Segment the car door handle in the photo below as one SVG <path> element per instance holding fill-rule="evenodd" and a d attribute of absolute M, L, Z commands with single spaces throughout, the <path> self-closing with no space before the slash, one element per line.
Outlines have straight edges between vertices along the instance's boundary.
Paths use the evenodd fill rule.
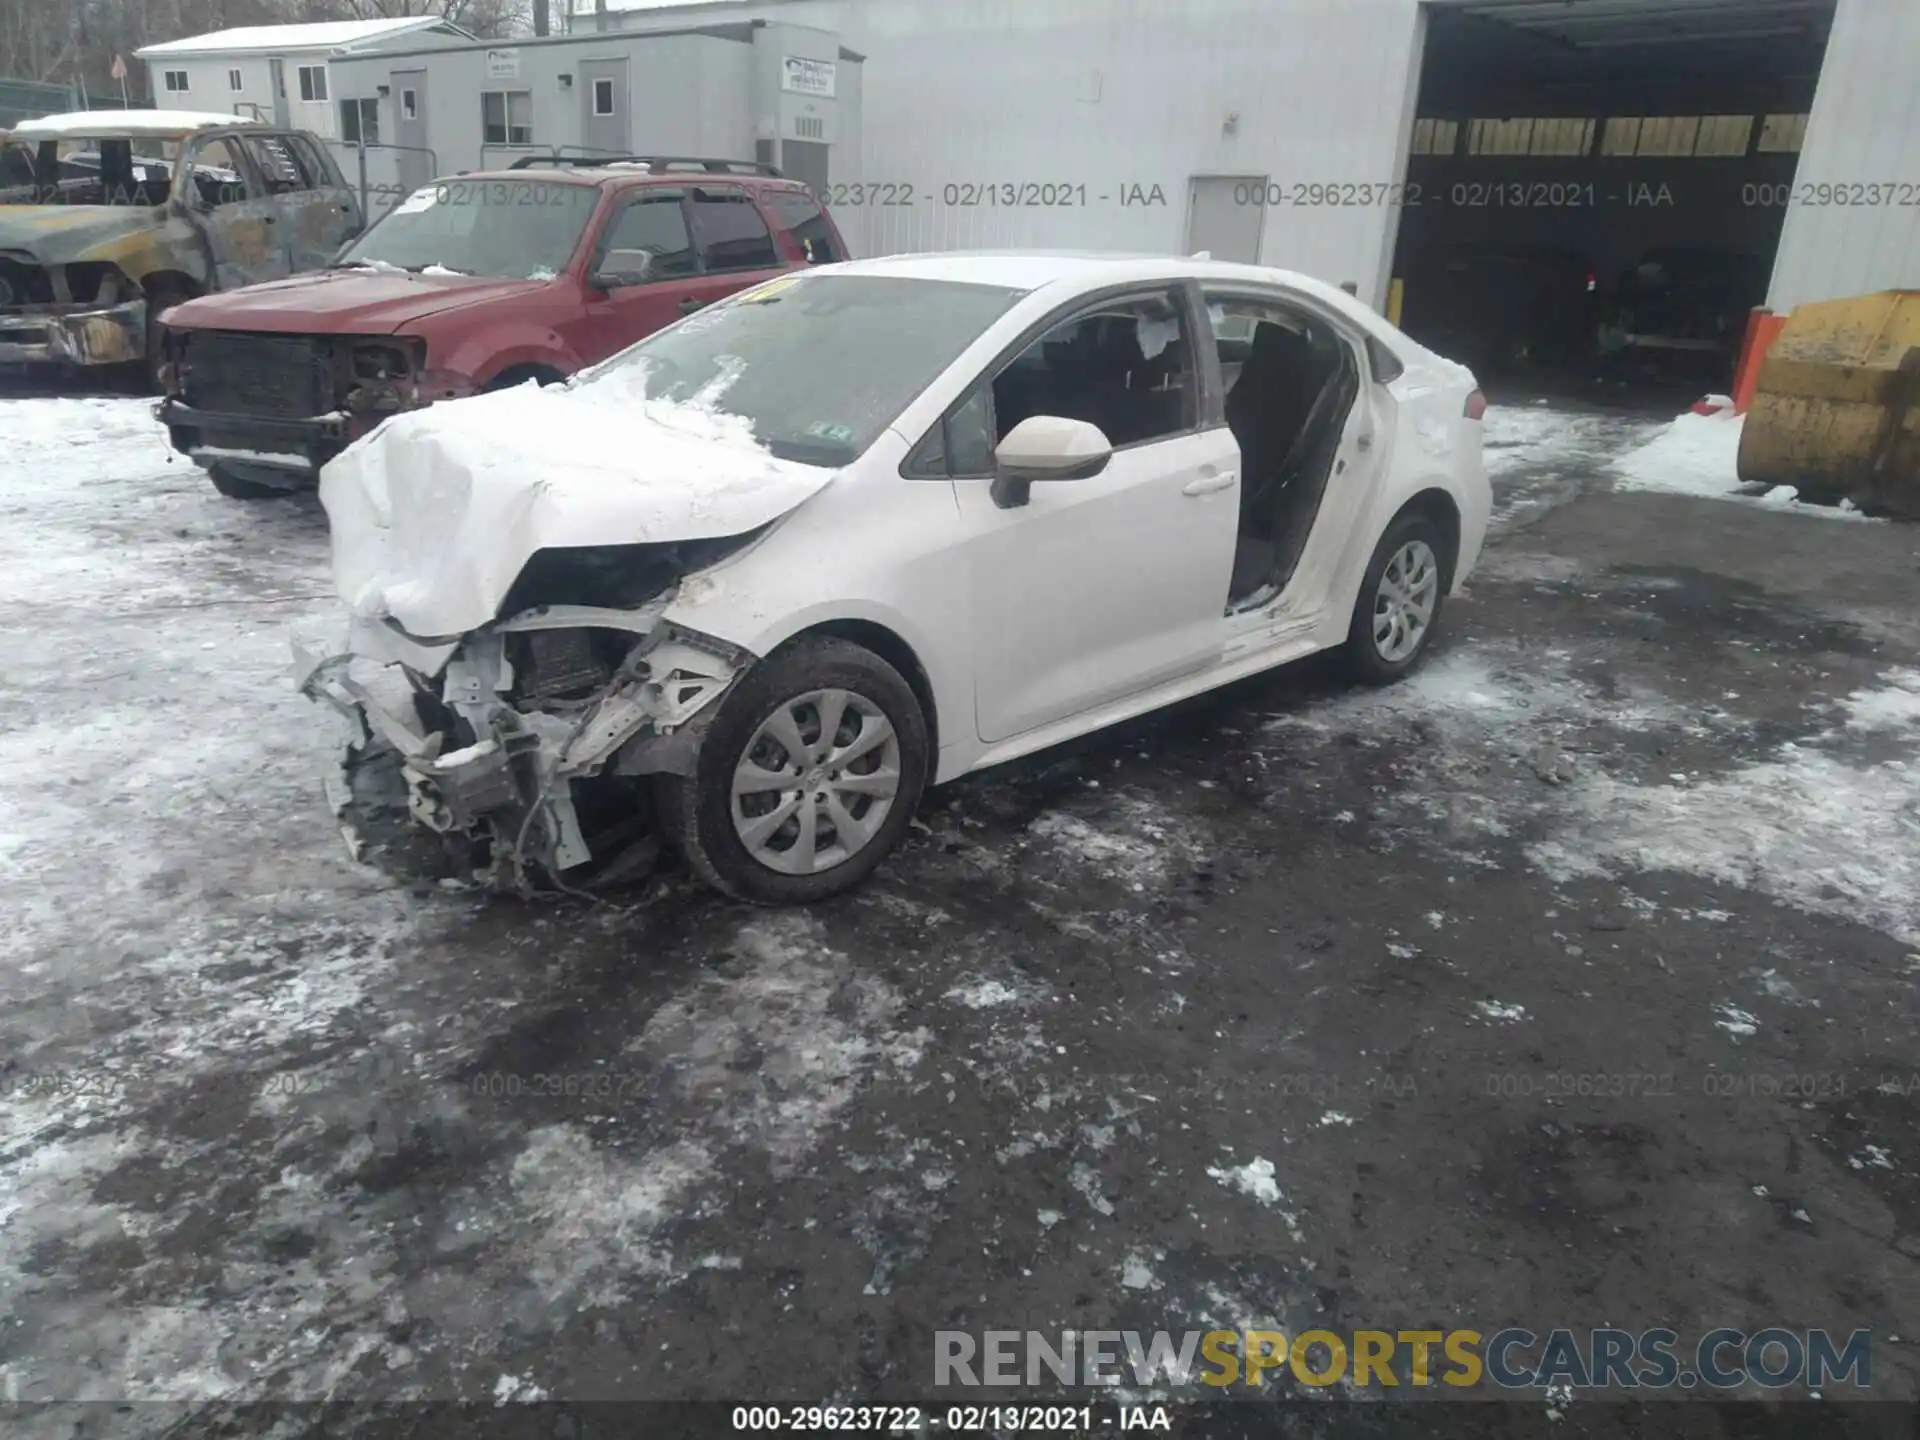
<path fill-rule="evenodd" d="M 1237 483 L 1237 472 L 1228 471 L 1210 475 L 1202 476 L 1187 483 L 1183 488 L 1183 494 L 1187 496 L 1200 496 L 1229 489 Z"/>
<path fill-rule="evenodd" d="M 690 297 L 680 301 L 677 308 L 682 315 L 689 315 L 704 307 L 708 302 L 695 298 Z"/>

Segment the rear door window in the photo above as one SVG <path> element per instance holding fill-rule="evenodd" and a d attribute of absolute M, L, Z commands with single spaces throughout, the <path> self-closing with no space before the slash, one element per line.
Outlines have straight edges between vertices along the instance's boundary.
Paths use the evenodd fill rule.
<path fill-rule="evenodd" d="M 729 187 L 702 187 L 692 191 L 693 229 L 705 269 L 710 272 L 779 268 L 780 262 L 770 231 L 745 191 Z"/>
<path fill-rule="evenodd" d="M 220 138 L 197 142 L 188 156 L 182 178 L 190 178 L 200 203 L 214 208 L 243 202 L 251 198 L 248 182 L 231 139 Z"/>
<path fill-rule="evenodd" d="M 644 192 L 618 214 L 600 245 L 601 257 L 613 250 L 645 250 L 653 255 L 652 279 L 658 280 L 689 277 L 697 273 L 698 266 L 683 207 L 684 191 L 677 189 Z"/>
<path fill-rule="evenodd" d="M 306 171 L 286 137 L 275 135 L 245 137 L 245 143 L 270 194 L 277 195 L 297 193 L 317 188 L 318 181 Z"/>
<path fill-rule="evenodd" d="M 764 202 L 776 225 L 794 238 L 810 264 L 833 263 L 845 259 L 822 207 L 806 190 L 771 190 L 762 192 Z"/>
<path fill-rule="evenodd" d="M 289 135 L 281 138 L 291 149 L 314 189 L 345 188 L 344 180 L 337 167 L 316 140 L 306 135 Z"/>

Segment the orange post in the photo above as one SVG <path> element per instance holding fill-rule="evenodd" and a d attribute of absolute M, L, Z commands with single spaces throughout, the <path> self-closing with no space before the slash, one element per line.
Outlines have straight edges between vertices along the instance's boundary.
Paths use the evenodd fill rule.
<path fill-rule="evenodd" d="M 1772 345 L 1786 325 L 1788 317 L 1775 314 L 1762 306 L 1751 311 L 1734 380 L 1734 414 L 1744 414 L 1748 409 L 1756 389 L 1763 362 Z"/>

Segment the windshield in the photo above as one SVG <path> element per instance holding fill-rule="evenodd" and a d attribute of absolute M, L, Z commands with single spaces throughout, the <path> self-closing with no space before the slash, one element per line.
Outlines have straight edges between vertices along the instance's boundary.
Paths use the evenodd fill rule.
<path fill-rule="evenodd" d="M 924 388 L 1023 296 L 1022 291 L 976 284 L 816 272 L 787 276 L 722 302 L 630 348 L 580 378 L 583 386 L 643 374 L 646 398 L 698 403 L 748 419 L 757 438 L 778 458 L 838 467 L 856 459 Z"/>
<path fill-rule="evenodd" d="M 413 192 L 343 252 L 334 267 L 396 267 L 414 271 L 432 269 L 489 277 L 552 279 L 567 266 L 600 196 L 598 186 L 549 180 L 444 181 Z"/>

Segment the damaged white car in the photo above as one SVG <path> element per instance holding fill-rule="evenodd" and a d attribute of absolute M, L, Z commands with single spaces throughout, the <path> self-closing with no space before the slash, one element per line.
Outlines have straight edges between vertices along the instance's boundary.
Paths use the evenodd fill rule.
<path fill-rule="evenodd" d="M 348 772 L 363 800 L 375 774 L 389 778 L 412 824 L 448 838 L 466 864 L 511 887 L 585 888 L 650 863 L 664 842 L 713 886 L 762 903 L 812 902 L 859 882 L 904 834 L 924 789 L 1321 650 L 1339 648 L 1360 679 L 1387 682 L 1418 662 L 1449 594 L 1476 563 L 1489 513 L 1475 381 L 1337 289 L 1290 273 L 1195 259 L 976 253 L 837 264 L 767 282 L 660 332 L 560 388 L 524 387 L 394 417 L 329 464 L 322 477 L 338 586 L 354 613 L 343 653 L 299 661 L 300 686 L 351 717 Z"/>

